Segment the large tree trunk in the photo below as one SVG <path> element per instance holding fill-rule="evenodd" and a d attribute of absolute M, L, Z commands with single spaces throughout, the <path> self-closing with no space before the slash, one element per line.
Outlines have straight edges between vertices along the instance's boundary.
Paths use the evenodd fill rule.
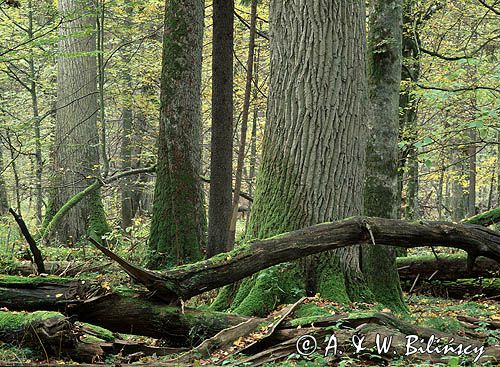
<path fill-rule="evenodd" d="M 369 120 L 368 131 L 370 138 L 367 143 L 366 164 L 366 173 L 364 193 L 364 211 L 365 215 L 397 219 L 400 205 L 400 197 L 398 193 L 398 177 L 397 173 L 399 124 L 399 101 L 401 74 L 402 44 L 402 0 L 375 0 L 371 2 L 368 42 L 368 74 L 369 96 L 372 109 Z M 400 310 L 405 308 L 398 276 L 395 265 L 395 252 L 393 248 L 376 245 L 363 247 L 363 272 L 376 300 L 395 310 Z"/>
<path fill-rule="evenodd" d="M 199 177 L 201 158 L 201 73 L 204 3 L 200 0 L 174 0 L 166 2 L 164 23 L 163 54 L 163 63 L 161 81 L 161 97 L 158 160 L 153 213 L 149 243 L 150 252 L 148 264 L 154 268 L 177 265 L 198 260 L 202 257 L 201 249 L 204 244 L 204 234 L 205 220 L 201 182 Z"/>
<path fill-rule="evenodd" d="M 270 24 L 271 30 L 271 73 L 266 130 L 264 136 L 262 163 L 258 178 L 249 229 L 249 237 L 263 238 L 323 222 L 360 214 L 362 210 L 362 194 L 365 148 L 365 110 L 367 106 L 365 50 L 365 10 L 363 1 L 327 2 L 298 0 L 288 3 L 276 0 L 271 2 Z M 236 312 L 245 314 L 264 313 L 273 308 L 276 303 L 291 302 L 288 295 L 298 296 L 307 292 L 313 293 L 319 292 L 323 297 L 344 301 L 369 297 L 368 287 L 364 286 L 360 263 L 360 247 L 354 246 L 332 254 L 324 254 L 315 259 L 308 259 L 290 269 L 271 269 L 257 279 L 253 287 L 246 284 L 240 287 L 233 306 Z"/>
<path fill-rule="evenodd" d="M 229 250 L 229 229 L 232 210 L 232 182 L 233 116 L 233 46 L 234 0 L 213 0 L 213 31 L 212 54 L 212 114 L 211 147 L 210 179 L 209 220 L 207 258 Z"/>
<path fill-rule="evenodd" d="M 60 13 L 64 18 L 59 28 L 60 39 L 59 43 L 57 109 L 56 115 L 55 138 L 53 150 L 54 175 L 52 183 L 52 191 L 45 221 L 50 221 L 51 217 L 75 194 L 81 191 L 99 177 L 99 163 L 97 125 L 96 120 L 98 112 L 97 95 L 95 16 L 94 2 L 90 1 L 62 0 L 58 4 Z M 78 241 L 87 231 L 91 234 L 100 236 L 108 230 L 100 197 L 99 190 L 96 190 L 68 212 L 57 225 L 55 237 L 64 243 Z"/>
<path fill-rule="evenodd" d="M 426 246 L 440 246 L 458 248 L 468 252 L 467 267 L 471 270 L 477 256 L 486 256 L 500 263 L 500 235 L 496 232 L 480 226 L 458 224 L 447 222 L 421 222 L 417 223 L 398 220 L 369 217 L 353 217 L 341 221 L 316 225 L 259 241 L 253 241 L 247 245 L 215 258 L 176 268 L 166 272 L 160 273 L 143 270 L 130 264 L 95 241 L 91 240 L 101 251 L 114 260 L 134 279 L 141 283 L 164 301 L 175 303 L 216 288 L 233 283 L 268 267 L 314 254 L 345 247 L 354 247 L 360 244 L 375 244 L 408 248 Z M 263 280 L 269 279 L 266 273 Z M 286 285 L 281 283 L 280 288 Z M 277 279 L 271 279 L 274 283 Z"/>

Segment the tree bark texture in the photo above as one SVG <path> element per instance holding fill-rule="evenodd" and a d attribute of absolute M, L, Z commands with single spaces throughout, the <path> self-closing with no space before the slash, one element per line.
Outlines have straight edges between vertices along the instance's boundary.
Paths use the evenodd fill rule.
<path fill-rule="evenodd" d="M 213 31 L 212 54 L 212 114 L 210 183 L 208 244 L 207 253 L 207 258 L 229 250 L 229 229 L 232 211 L 232 170 L 233 128 L 233 52 L 234 0 L 213 0 Z"/>
<path fill-rule="evenodd" d="M 45 221 L 50 221 L 51 217 L 75 194 L 91 184 L 99 174 L 99 140 L 97 132 L 97 84 L 95 17 L 94 2 L 86 0 L 61 0 L 58 4 L 60 13 L 63 17 L 59 30 L 60 39 L 59 44 L 57 87 L 57 105 L 53 161 L 54 172 L 51 195 Z M 54 236 L 63 243 L 76 241 L 88 232 L 100 236 L 108 230 L 98 189 L 68 212 L 59 222 Z"/>
<path fill-rule="evenodd" d="M 397 219 L 401 202 L 398 193 L 398 173 L 399 102 L 402 54 L 402 0 L 372 0 L 369 13 L 368 54 L 368 83 L 371 112 L 369 116 L 366 158 L 366 169 L 364 193 L 364 215 Z M 404 302 L 395 263 L 395 252 L 393 248 L 376 245 L 364 247 L 362 266 L 367 282 L 374 295 L 376 300 L 395 309 L 405 309 Z"/>
<path fill-rule="evenodd" d="M 296 0 L 285 4 L 281 1 L 271 1 L 270 24 L 271 72 L 266 129 L 264 135 L 262 159 L 249 226 L 249 237 L 263 238 L 323 222 L 360 214 L 362 210 L 362 191 L 364 167 L 367 95 L 366 74 L 365 7 L 362 1 L 347 1 L 333 2 Z M 360 247 L 355 246 L 333 254 L 324 254 L 315 259 L 307 259 L 293 269 L 284 268 L 259 279 L 254 287 L 242 286 L 235 298 L 241 303 L 233 302 L 234 312 L 249 314 L 272 308 L 290 294 L 301 292 L 320 293 L 324 297 L 344 301 L 363 298 L 365 287 L 361 287 Z M 279 284 L 274 293 L 268 290 L 273 279 Z"/>
<path fill-rule="evenodd" d="M 199 177 L 201 160 L 201 73 L 204 3 L 200 0 L 168 0 L 166 4 L 165 11 L 163 45 L 163 59 L 161 79 L 161 90 L 160 125 L 159 130 L 157 172 L 149 248 L 149 266 L 155 268 L 172 266 L 199 260 L 202 256 L 201 248 L 204 244 L 204 235 L 205 220 L 201 182 Z"/>

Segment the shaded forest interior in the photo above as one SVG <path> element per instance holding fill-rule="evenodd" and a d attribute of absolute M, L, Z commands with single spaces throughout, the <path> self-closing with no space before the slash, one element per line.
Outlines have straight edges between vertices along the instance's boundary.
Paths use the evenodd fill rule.
<path fill-rule="evenodd" d="M 500 237 L 499 2 L 495 0 L 372 0 L 366 1 L 279 0 L 0 0 L 0 365 L 17 366 L 87 365 L 208 366 L 496 366 L 500 361 Z"/>

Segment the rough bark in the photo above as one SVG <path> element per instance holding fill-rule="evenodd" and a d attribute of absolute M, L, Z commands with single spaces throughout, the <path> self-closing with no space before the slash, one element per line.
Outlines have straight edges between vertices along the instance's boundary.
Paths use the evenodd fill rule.
<path fill-rule="evenodd" d="M 495 261 L 491 259 L 479 257 L 476 261 L 472 270 L 467 269 L 467 261 L 466 257 L 453 255 L 447 256 L 443 255 L 439 255 L 439 261 L 434 257 L 414 257 L 398 258 L 397 261 L 398 272 L 401 280 L 413 280 L 418 276 L 423 279 L 440 280 L 451 280 L 475 278 L 483 277 L 486 278 L 497 277 L 500 273 L 500 265 Z"/>
<path fill-rule="evenodd" d="M 368 134 L 366 158 L 366 172 L 364 192 L 364 215 L 397 219 L 400 205 L 400 198 L 398 194 L 398 177 L 397 173 L 399 122 L 399 101 L 401 74 L 402 44 L 402 0 L 372 0 L 370 11 L 368 41 L 368 86 L 371 105 L 371 113 L 368 120 Z M 395 263 L 395 250 L 390 247 L 376 245 L 364 247 L 362 252 L 363 256 L 362 268 L 369 286 L 377 301 L 395 310 L 405 309 L 404 302 Z"/>
<path fill-rule="evenodd" d="M 477 257 L 484 256 L 500 262 L 500 234 L 481 226 L 456 224 L 448 222 L 422 222 L 415 223 L 391 219 L 368 217 L 354 217 L 340 221 L 316 225 L 262 240 L 253 241 L 228 253 L 223 253 L 214 258 L 183 266 L 161 273 L 143 270 L 132 265 L 96 242 L 92 241 L 102 252 L 114 260 L 133 278 L 141 283 L 158 297 L 166 301 L 176 303 L 179 299 L 186 300 L 195 295 L 230 284 L 271 266 L 321 252 L 375 242 L 376 244 L 406 248 L 426 246 L 441 246 L 462 249 L 468 253 L 467 265 L 470 269 Z"/>
<path fill-rule="evenodd" d="M 60 40 L 58 61 L 56 121 L 53 154 L 53 179 L 51 184 L 52 190 L 46 215 L 45 222 L 50 221 L 53 215 L 74 195 L 84 189 L 93 182 L 93 178 L 99 177 L 99 140 L 97 132 L 97 81 L 95 19 L 95 9 L 92 1 L 64 0 L 58 2 L 59 12 L 64 18 L 59 27 Z M 54 236 L 63 243 L 78 241 L 85 234 L 100 236 L 108 231 L 99 191 L 96 190 L 70 210 L 58 224 Z"/>
<path fill-rule="evenodd" d="M 232 199 L 231 191 L 232 187 L 233 109 L 233 46 L 234 0 L 213 0 L 213 7 L 212 71 L 212 114 L 211 147 L 209 211 L 209 220 L 207 257 L 211 257 L 217 254 L 228 250 L 229 242 L 229 229 L 231 217 Z"/>
<path fill-rule="evenodd" d="M 298 0 L 288 3 L 276 0 L 271 2 L 270 23 L 271 74 L 266 129 L 264 135 L 262 159 L 248 231 L 249 237 L 263 238 L 327 221 L 343 218 L 361 213 L 365 147 L 365 111 L 368 103 L 366 91 L 366 69 L 365 10 L 363 1 L 322 2 Z M 342 301 L 370 299 L 369 291 L 364 282 L 361 270 L 359 245 L 347 249 L 304 260 L 301 264 L 270 269 L 257 279 L 245 281 L 239 289 L 232 306 L 235 312 L 247 314 L 268 312 L 277 303 L 290 302 L 307 292 L 311 294 L 319 292 L 323 297 Z"/>
<path fill-rule="evenodd" d="M 160 126 L 159 130 L 157 172 L 149 248 L 148 266 L 152 268 L 166 267 L 199 260 L 202 256 L 201 248 L 204 244 L 204 234 L 205 220 L 201 182 L 199 177 L 201 158 L 201 73 L 204 3 L 200 0 L 191 0 L 187 1 L 175 0 L 166 2 L 165 8 L 161 86 Z"/>

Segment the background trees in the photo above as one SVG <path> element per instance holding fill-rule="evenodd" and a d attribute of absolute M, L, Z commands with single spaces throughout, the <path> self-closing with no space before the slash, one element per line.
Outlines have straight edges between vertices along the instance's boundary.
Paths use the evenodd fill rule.
<path fill-rule="evenodd" d="M 64 0 L 59 3 L 59 12 L 62 17 L 59 32 L 60 37 L 58 55 L 56 118 L 53 153 L 53 177 L 50 197 L 45 221 L 50 221 L 51 217 L 75 194 L 81 191 L 100 175 L 99 166 L 99 139 L 97 133 L 98 98 L 97 91 L 97 74 L 95 22 L 96 13 L 92 2 Z M 60 221 L 55 230 L 57 238 L 62 242 L 74 242 L 87 232 L 99 236 L 105 233 L 108 229 L 102 205 L 99 191 L 95 191 L 74 207 Z M 33 101 L 36 141 L 39 142 L 40 136 L 36 104 Z M 37 168 L 37 175 L 41 174 Z"/>
<path fill-rule="evenodd" d="M 475 212 L 498 205 L 497 111 L 498 83 L 496 76 L 498 38 L 493 29 L 496 12 L 481 3 L 456 0 L 446 3 L 413 0 L 404 2 L 402 90 L 400 105 L 401 128 L 398 144 L 400 151 L 399 169 L 401 196 L 399 215 L 406 218 L 462 219 L 466 208 L 472 213 L 472 191 L 475 191 Z M 0 77 L 1 104 L 0 109 L 0 139 L 3 154 L 5 193 L 12 206 L 18 207 L 34 232 L 41 227 L 37 223 L 42 203 L 42 215 L 48 214 L 49 194 L 53 187 L 50 157 L 56 157 L 57 75 L 56 54 L 61 40 L 57 30 L 67 24 L 50 2 L 33 0 L 33 4 L 19 7 L 2 6 L 2 41 Z M 106 121 L 98 120 L 91 134 L 102 140 L 102 122 L 105 122 L 106 153 L 110 174 L 118 170 L 148 166 L 156 162 L 159 124 L 163 2 L 150 0 L 121 1 L 100 3 L 99 9 L 104 9 L 101 51 L 78 52 L 64 56 L 75 61 L 84 56 L 91 59 L 101 54 L 104 69 L 103 98 Z M 147 173 L 102 186 L 101 199 L 112 230 L 108 238 L 114 240 L 140 242 L 149 237 L 155 182 L 155 174 Z M 269 3 L 258 3 L 255 38 L 256 45 L 255 68 L 249 105 L 251 127 L 244 136 L 249 142 L 243 156 L 241 192 L 253 192 L 260 165 L 269 77 Z M 229 140 L 235 147 L 240 143 L 247 74 L 247 63 L 251 16 L 251 6 L 235 3 L 233 76 L 234 126 Z M 200 172 L 205 179 L 211 175 L 212 77 L 212 56 L 219 57 L 220 53 L 212 54 L 212 4 L 206 3 L 201 84 L 201 123 Z M 245 239 L 246 211 L 244 220 L 237 220 L 235 228 L 236 245 Z M 71 170 L 81 172 L 91 170 L 87 176 L 99 177 L 95 163 L 90 167 L 70 166 Z M 7 221 L 4 241 L 13 239 L 8 233 L 16 232 L 15 224 Z M 237 170 L 236 153 L 232 161 L 233 180 Z M 238 209 L 245 210 L 251 203 L 237 202 Z M 74 34 L 76 41 L 90 36 L 90 34 Z M 133 253 L 144 260 L 145 250 Z M 202 203 L 207 213 L 209 205 L 207 200 Z M 208 199 L 208 183 L 203 188 Z"/>

